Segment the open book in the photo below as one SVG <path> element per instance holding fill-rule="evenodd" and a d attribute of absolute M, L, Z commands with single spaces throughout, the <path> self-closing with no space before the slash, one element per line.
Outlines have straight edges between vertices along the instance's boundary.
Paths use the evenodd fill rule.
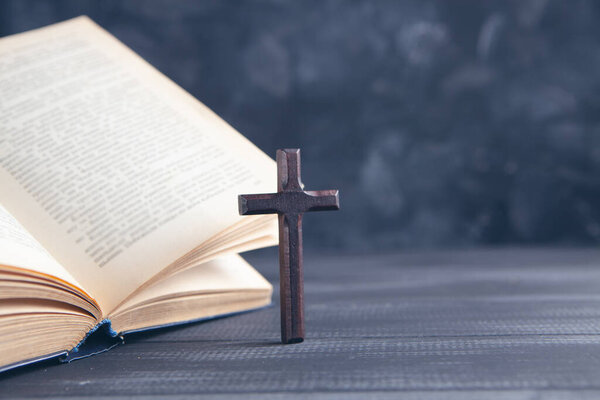
<path fill-rule="evenodd" d="M 57 24 L 0 39 L 0 370 L 56 355 L 71 358 L 84 354 L 85 338 L 97 329 L 115 337 L 131 332 L 257 308 L 270 303 L 272 286 L 236 253 L 277 243 L 277 216 L 239 217 L 237 205 L 237 194 L 276 191 L 276 163 L 226 123 L 85 16 Z"/>

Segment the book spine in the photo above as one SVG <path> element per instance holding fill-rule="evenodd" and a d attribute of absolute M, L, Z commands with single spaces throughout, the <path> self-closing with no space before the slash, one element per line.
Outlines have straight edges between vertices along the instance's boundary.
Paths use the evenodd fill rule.
<path fill-rule="evenodd" d="M 102 353 L 111 349 L 124 342 L 123 337 L 114 330 L 109 319 L 104 319 L 88 332 L 84 338 L 80 341 L 78 345 L 58 359 L 65 364 L 75 360 L 88 357 L 97 354 Z"/>

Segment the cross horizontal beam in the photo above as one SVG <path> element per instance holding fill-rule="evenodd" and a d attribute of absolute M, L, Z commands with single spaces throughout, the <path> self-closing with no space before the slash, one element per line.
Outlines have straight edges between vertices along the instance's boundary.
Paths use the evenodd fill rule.
<path fill-rule="evenodd" d="M 338 190 L 324 190 L 318 191 L 282 192 L 266 194 L 239 195 L 239 211 L 240 215 L 250 215 L 280 213 L 283 214 L 301 214 L 305 212 L 318 211 L 339 210 L 339 203 Z"/>

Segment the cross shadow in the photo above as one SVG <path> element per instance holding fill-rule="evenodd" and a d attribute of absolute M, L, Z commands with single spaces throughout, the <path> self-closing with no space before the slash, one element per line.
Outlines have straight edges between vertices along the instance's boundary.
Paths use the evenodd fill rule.
<path fill-rule="evenodd" d="M 235 347 L 252 347 L 257 348 L 264 347 L 283 346 L 283 345 L 280 340 L 269 340 L 271 341 L 250 342 L 246 341 L 242 342 L 236 341 L 238 342 L 226 342 L 226 346 L 234 348 Z"/>

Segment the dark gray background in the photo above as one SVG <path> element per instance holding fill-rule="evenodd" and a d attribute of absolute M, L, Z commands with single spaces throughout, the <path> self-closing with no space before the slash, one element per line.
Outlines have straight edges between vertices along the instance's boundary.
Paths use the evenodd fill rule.
<path fill-rule="evenodd" d="M 600 34 L 600 3 L 591 0 L 441 1 L 424 0 L 410 1 L 146 1 L 0 1 L 0 35 L 28 30 L 85 13 L 224 118 L 270 155 L 279 147 L 303 148 L 303 176 L 308 189 L 340 188 L 342 211 L 305 217 L 305 241 L 308 247 L 364 250 L 415 247 L 521 244 L 581 245 L 600 242 Z"/>

